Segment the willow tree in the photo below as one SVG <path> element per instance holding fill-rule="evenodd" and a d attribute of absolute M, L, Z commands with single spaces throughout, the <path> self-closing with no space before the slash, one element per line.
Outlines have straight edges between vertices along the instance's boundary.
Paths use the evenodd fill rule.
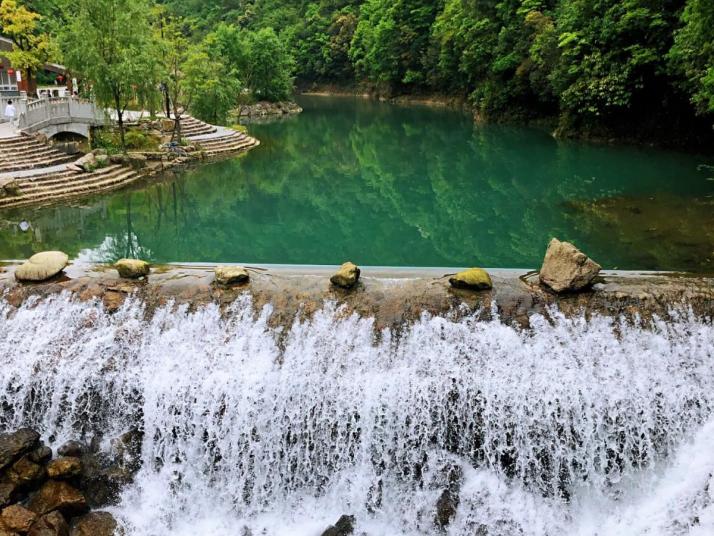
<path fill-rule="evenodd" d="M 66 65 L 91 85 L 92 93 L 98 105 L 114 109 L 119 129 L 122 149 L 126 151 L 124 115 L 130 103 L 156 88 L 158 53 L 149 20 L 151 12 L 148 0 L 77 0 L 67 4 L 66 25 L 61 35 L 61 41 Z"/>
<path fill-rule="evenodd" d="M 3 53 L 8 59 L 14 68 L 24 73 L 29 85 L 35 72 L 45 64 L 55 53 L 55 47 L 49 35 L 41 31 L 40 26 L 41 16 L 12 0 L 3 0 L 0 4 L 0 30 L 4 36 L 12 40 L 14 49 Z"/>

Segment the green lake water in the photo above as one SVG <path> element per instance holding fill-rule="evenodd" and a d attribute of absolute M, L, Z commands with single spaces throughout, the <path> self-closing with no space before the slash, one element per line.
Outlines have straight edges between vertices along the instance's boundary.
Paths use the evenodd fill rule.
<path fill-rule="evenodd" d="M 242 157 L 200 166 L 160 181 L 155 180 L 130 189 L 54 207 L 0 211 L 0 258 L 17 259 L 45 249 L 62 249 L 75 258 L 93 261 L 112 261 L 125 256 L 143 257 L 155 262 L 225 262 L 287 264 L 337 264 L 349 259 L 361 265 L 396 266 L 433 266 L 538 267 L 551 236 L 572 241 L 607 268 L 714 271 L 714 170 L 701 166 L 714 164 L 714 158 L 629 147 L 616 147 L 557 141 L 543 130 L 495 125 L 476 125 L 468 116 L 452 111 L 415 106 L 397 106 L 354 98 L 303 97 L 304 114 L 290 119 L 248 127 L 263 145 Z M 17 223 L 24 219 L 31 223 L 31 230 L 22 233 Z"/>

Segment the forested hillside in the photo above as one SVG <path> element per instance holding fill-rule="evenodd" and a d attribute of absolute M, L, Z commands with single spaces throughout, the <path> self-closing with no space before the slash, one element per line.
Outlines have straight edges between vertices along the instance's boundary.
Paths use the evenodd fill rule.
<path fill-rule="evenodd" d="M 481 117 L 493 119 L 559 116 L 564 132 L 597 127 L 659 122 L 659 127 L 688 130 L 693 122 L 708 130 L 714 110 L 714 3 L 710 0 L 269 0 L 164 0 L 171 11 L 194 19 L 206 33 L 219 21 L 249 29 L 272 27 L 293 54 L 297 83 L 360 84 L 381 95 L 433 93 L 464 96 Z"/>
<path fill-rule="evenodd" d="M 209 59 L 213 69 L 194 69 L 196 82 L 210 76 L 208 91 L 196 91 L 193 107 L 201 117 L 220 122 L 239 87 L 264 100 L 286 99 L 296 82 L 300 88 L 327 86 L 364 90 L 382 96 L 424 94 L 456 97 L 469 105 L 478 119 L 525 121 L 547 119 L 556 122 L 561 134 L 666 141 L 682 145 L 711 143 L 714 117 L 714 0 L 159 0 L 158 6 L 149 1 L 138 0 L 129 8 L 165 36 L 162 27 L 170 20 L 177 51 L 184 53 L 193 44 L 193 67 L 199 67 Z M 20 3 L 43 15 L 39 27 L 57 36 L 62 45 L 62 35 L 86 1 L 28 0 Z M 122 11 L 126 0 L 96 0 L 106 11 Z M 65 56 L 72 56 L 71 46 L 59 46 Z"/>

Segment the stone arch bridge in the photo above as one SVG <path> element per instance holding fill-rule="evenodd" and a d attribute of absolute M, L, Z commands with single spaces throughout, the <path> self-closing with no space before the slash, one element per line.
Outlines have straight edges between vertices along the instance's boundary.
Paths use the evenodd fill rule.
<path fill-rule="evenodd" d="M 89 139 L 91 128 L 105 125 L 109 122 L 109 118 L 103 109 L 99 108 L 91 101 L 74 97 L 54 97 L 31 101 L 21 108 L 18 118 L 18 128 L 21 132 L 29 134 L 41 133 L 50 138 L 61 133 L 74 133 Z"/>

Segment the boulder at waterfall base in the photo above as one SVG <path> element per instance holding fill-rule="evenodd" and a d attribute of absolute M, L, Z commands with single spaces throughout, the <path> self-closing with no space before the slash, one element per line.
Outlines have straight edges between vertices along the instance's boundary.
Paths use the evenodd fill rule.
<path fill-rule="evenodd" d="M 37 282 L 44 281 L 53 277 L 60 273 L 68 264 L 69 258 L 66 254 L 60 251 L 46 251 L 34 255 L 19 267 L 15 272 L 15 277 L 18 281 L 29 282 Z"/>
<path fill-rule="evenodd" d="M 11 531 L 18 532 L 23 534 L 29 531 L 31 526 L 38 518 L 37 514 L 20 505 L 16 504 L 3 509 L 0 515 L 0 526 L 3 526 Z"/>
<path fill-rule="evenodd" d="M 558 293 L 567 292 L 574 292 L 588 287 L 600 272 L 601 266 L 592 260 L 572 244 L 567 242 L 562 242 L 554 237 L 548 247 L 539 277 L 541 283 Z"/>
<path fill-rule="evenodd" d="M 22 456 L 38 447 L 40 439 L 40 435 L 36 431 L 25 428 L 12 433 L 0 434 L 0 470 L 10 465 Z"/>
<path fill-rule="evenodd" d="M 329 526 L 322 534 L 322 536 L 347 536 L 354 533 L 355 517 L 351 515 L 342 515 L 334 526 Z"/>
<path fill-rule="evenodd" d="M 53 511 L 46 515 L 45 515 L 33 524 L 28 533 L 28 536 L 68 536 L 69 532 L 69 528 L 63 515 L 57 511 Z"/>
<path fill-rule="evenodd" d="M 70 536 L 114 536 L 117 528 L 117 523 L 111 513 L 100 511 L 89 513 L 79 518 L 74 522 L 70 532 Z"/>
<path fill-rule="evenodd" d="M 60 457 L 51 461 L 47 466 L 47 473 L 50 478 L 55 479 L 70 479 L 79 476 L 81 473 L 81 462 L 79 458 L 73 457 Z"/>
<path fill-rule="evenodd" d="M 46 514 L 53 511 L 58 510 L 68 515 L 74 515 L 88 511 L 87 503 L 83 494 L 78 490 L 66 482 L 49 480 L 40 489 L 29 501 L 28 508 L 40 515 Z"/>

